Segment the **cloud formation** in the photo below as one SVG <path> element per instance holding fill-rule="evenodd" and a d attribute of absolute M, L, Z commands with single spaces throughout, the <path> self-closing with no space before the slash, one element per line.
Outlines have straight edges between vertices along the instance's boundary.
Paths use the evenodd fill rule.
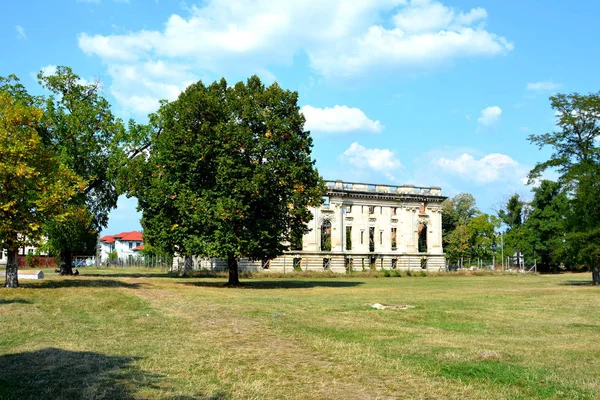
<path fill-rule="evenodd" d="M 385 127 L 378 121 L 374 121 L 368 118 L 362 110 L 345 106 L 336 105 L 331 108 L 316 108 L 306 104 L 301 110 L 306 119 L 305 129 L 315 132 L 332 133 L 342 133 L 354 131 L 364 131 L 376 133 L 381 132 Z"/>
<path fill-rule="evenodd" d="M 402 167 L 402 164 L 396 156 L 394 152 L 388 149 L 380 149 L 376 148 L 368 149 L 356 142 L 354 142 L 340 155 L 339 159 L 342 161 L 350 164 L 357 169 L 367 169 L 384 174 L 388 179 L 395 180 L 393 173 Z"/>
<path fill-rule="evenodd" d="M 499 121 L 502 113 L 502 109 L 497 106 L 491 106 L 487 107 L 481 111 L 481 115 L 478 119 L 478 123 L 480 127 L 488 127 L 496 125 Z"/>
<path fill-rule="evenodd" d="M 22 39 L 27 39 L 27 36 L 24 27 L 20 25 L 16 25 L 15 27 L 17 34 L 17 38 Z"/>
<path fill-rule="evenodd" d="M 562 84 L 553 82 L 554 81 L 541 81 L 539 82 L 533 82 L 527 83 L 526 89 L 529 91 L 544 92 L 549 92 L 557 90 L 561 87 L 562 87 Z"/>
<path fill-rule="evenodd" d="M 266 0 L 241 0 L 234 2 L 227 0 L 208 0 L 200 6 L 192 6 L 189 15 L 171 15 L 161 30 L 142 30 L 126 34 L 105 35 L 82 32 L 78 37 L 78 45 L 85 54 L 97 56 L 111 68 L 137 69 L 137 74 L 142 73 L 143 63 L 163 62 L 184 69 L 219 75 L 245 71 L 268 73 L 270 67 L 293 64 L 295 54 L 305 53 L 314 72 L 326 78 L 354 77 L 381 70 L 394 71 L 430 69 L 450 63 L 461 58 L 486 57 L 504 54 L 512 50 L 513 46 L 507 39 L 487 30 L 484 24 L 488 14 L 483 8 L 461 11 L 432 0 L 383 0 L 379 1 L 311 0 L 302 1 Z M 157 95 L 142 85 L 140 92 L 131 95 L 150 98 Z M 168 84 L 181 87 L 186 76 L 181 76 L 179 81 L 172 81 Z M 131 88 L 123 89 L 115 82 L 115 91 L 131 93 Z"/>
<path fill-rule="evenodd" d="M 435 165 L 441 168 L 444 172 L 452 175 L 456 175 L 467 181 L 473 181 L 479 184 L 487 184 L 501 180 L 508 181 L 521 181 L 527 174 L 528 168 L 522 165 L 507 155 L 498 153 L 492 153 L 478 159 L 467 153 L 463 153 L 462 155 L 454 159 L 442 157 L 434 161 Z"/>

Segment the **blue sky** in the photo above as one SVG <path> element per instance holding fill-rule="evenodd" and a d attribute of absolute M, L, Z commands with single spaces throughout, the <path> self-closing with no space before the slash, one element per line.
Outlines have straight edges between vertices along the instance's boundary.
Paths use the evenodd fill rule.
<path fill-rule="evenodd" d="M 0 75 L 16 74 L 33 94 L 41 92 L 34 76 L 41 70 L 52 72 L 55 65 L 68 65 L 85 80 L 99 79 L 116 115 L 145 122 L 147 113 L 154 111 L 160 98 L 172 100 L 190 83 L 199 80 L 211 82 L 224 76 L 231 84 L 257 73 L 267 84 L 276 80 L 282 87 L 296 91 L 314 139 L 313 154 L 322 175 L 328 179 L 378 183 L 441 186 L 446 196 L 472 192 L 483 212 L 492 212 L 515 191 L 530 198 L 530 189 L 522 183 L 529 169 L 550 154 L 527 143 L 527 135 L 554 130 L 554 115 L 547 98 L 555 92 L 597 92 L 600 86 L 597 18 L 600 14 L 600 2 L 452 0 L 313 0 L 295 1 L 273 0 L 208 0 L 197 2 L 154 0 L 32 0 L 4 3 L 0 15 Z M 121 198 L 105 234 L 140 229 L 135 199 Z"/>

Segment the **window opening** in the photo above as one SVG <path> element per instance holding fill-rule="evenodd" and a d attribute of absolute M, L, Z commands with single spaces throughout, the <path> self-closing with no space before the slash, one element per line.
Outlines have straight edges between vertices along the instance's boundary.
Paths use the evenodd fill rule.
<path fill-rule="evenodd" d="M 321 250 L 324 251 L 331 251 L 331 221 L 327 220 L 325 220 L 322 225 L 321 228 Z"/>
<path fill-rule="evenodd" d="M 352 228 L 351 226 L 347 226 L 346 229 L 346 250 L 351 250 L 352 248 Z"/>
<path fill-rule="evenodd" d="M 300 258 L 296 257 L 298 258 L 293 258 L 293 269 L 296 271 L 301 271 L 301 264 L 302 258 Z"/>
<path fill-rule="evenodd" d="M 349 257 L 346 257 L 345 260 L 345 267 L 347 272 L 351 272 L 353 269 L 353 259 Z"/>
<path fill-rule="evenodd" d="M 427 252 L 427 225 L 425 224 L 420 224 L 418 228 L 418 251 L 421 252 Z"/>

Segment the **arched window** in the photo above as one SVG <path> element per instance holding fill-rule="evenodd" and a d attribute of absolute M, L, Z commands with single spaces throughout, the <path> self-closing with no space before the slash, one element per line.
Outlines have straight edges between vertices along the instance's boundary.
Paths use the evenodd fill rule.
<path fill-rule="evenodd" d="M 331 221 L 329 220 L 324 220 L 321 227 L 321 251 L 331 251 Z"/>

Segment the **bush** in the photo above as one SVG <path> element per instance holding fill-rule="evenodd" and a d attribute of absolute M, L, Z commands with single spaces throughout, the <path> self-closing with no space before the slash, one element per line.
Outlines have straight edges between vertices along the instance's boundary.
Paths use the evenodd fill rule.
<path fill-rule="evenodd" d="M 108 258 L 108 263 L 111 264 L 116 264 L 118 261 L 118 254 L 116 251 L 112 251 L 114 252 L 109 253 Z"/>
<path fill-rule="evenodd" d="M 40 259 L 39 254 L 35 254 L 31 252 L 30 252 L 25 256 L 26 263 L 29 268 L 38 268 L 40 265 Z"/>

